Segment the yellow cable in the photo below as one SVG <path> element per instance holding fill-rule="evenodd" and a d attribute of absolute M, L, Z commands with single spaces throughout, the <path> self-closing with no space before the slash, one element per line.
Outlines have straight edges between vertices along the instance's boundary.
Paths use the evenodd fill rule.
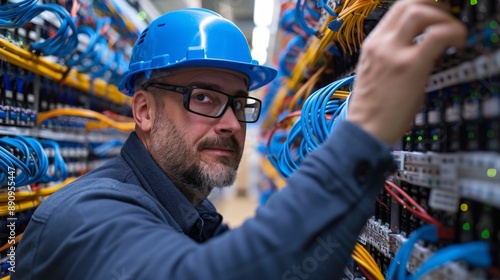
<path fill-rule="evenodd" d="M 26 199 L 22 201 L 18 202 L 15 202 L 14 208 L 13 212 L 18 212 L 30 209 L 39 206 L 41 203 L 41 197 L 37 197 L 30 199 Z M 12 210 L 8 210 L 8 205 L 3 205 L 5 206 L 0 206 L 0 216 L 6 216 L 11 214 Z"/>
<path fill-rule="evenodd" d="M 377 263 L 375 261 L 371 255 L 363 246 L 358 243 L 357 243 L 355 248 L 357 251 L 361 253 L 361 254 L 364 258 L 366 260 L 371 264 L 376 267 L 378 267 Z"/>
<path fill-rule="evenodd" d="M 365 268 L 370 271 L 371 274 L 377 279 L 384 279 L 384 277 L 378 266 L 373 258 L 363 246 L 358 243 L 357 242 L 353 253 L 352 256 L 363 262 L 363 268 Z"/>
<path fill-rule="evenodd" d="M 12 246 L 18 243 L 21 238 L 22 238 L 23 234 L 22 232 L 21 234 L 17 235 L 14 240 L 13 244 L 9 243 L 5 243 L 4 245 L 0 247 L 0 252 L 2 252 L 6 250 Z M 2 279 L 4 279 L 3 277 Z"/>
<path fill-rule="evenodd" d="M 358 46 L 360 46 L 365 35 L 363 31 L 364 25 L 364 19 L 379 5 L 381 0 L 350 0 L 344 2 L 341 9 L 338 14 L 337 21 L 344 21 L 335 35 L 335 39 L 339 44 L 344 52 L 348 51 L 351 54 L 358 51 Z"/>
<path fill-rule="evenodd" d="M 283 104 L 288 94 L 288 89 L 285 87 L 281 87 L 278 91 L 273 101 L 273 105 L 270 109 L 269 117 L 263 125 L 263 128 L 269 128 L 273 126 L 276 122 L 278 117 L 283 110 Z"/>
<path fill-rule="evenodd" d="M 266 174 L 266 177 L 270 178 L 278 189 L 285 187 L 286 183 L 286 182 L 279 174 L 276 169 L 267 158 L 263 158 L 261 162 L 261 167 L 262 171 Z"/>
<path fill-rule="evenodd" d="M 87 131 L 96 130 L 109 129 L 110 127 L 109 125 L 102 122 L 96 121 L 89 121 L 85 124 L 85 128 Z"/>
<path fill-rule="evenodd" d="M 42 57 L 33 54 L 25 50 L 20 48 L 4 39 L 0 39 L 0 57 L 8 62 L 34 73 L 51 79 L 55 81 L 59 81 L 64 77 L 64 73 L 67 71 L 67 67 L 61 65 L 50 61 Z M 108 85 L 103 79 L 97 79 L 91 80 L 88 75 L 80 73 L 75 70 L 71 70 L 64 80 L 64 84 L 83 91 L 92 93 L 98 96 L 106 98 L 111 101 L 120 105 L 130 104 L 131 99 L 120 92 L 115 85 Z"/>
<path fill-rule="evenodd" d="M 361 266 L 371 274 L 375 279 L 380 280 L 384 280 L 384 279 L 383 275 L 381 278 L 380 276 L 377 272 L 377 271 L 373 269 L 373 267 L 369 265 L 365 262 L 359 258 L 354 255 L 352 255 L 352 257 L 355 261 L 357 264 Z"/>
<path fill-rule="evenodd" d="M 10 275 L 6 276 L 0 279 L 1 280 L 10 280 Z"/>
<path fill-rule="evenodd" d="M 321 32 L 325 35 L 320 39 L 316 37 L 312 37 L 311 42 L 306 50 L 299 59 L 293 70 L 290 78 L 287 84 L 288 89 L 293 90 L 298 87 L 301 82 L 303 78 L 303 74 L 306 69 L 315 65 L 319 58 L 322 54 L 326 46 L 332 41 L 333 37 L 333 33 L 327 26 L 330 21 L 334 19 L 332 16 L 328 16 L 328 18 L 325 23 L 321 28 Z"/>
<path fill-rule="evenodd" d="M 33 62 L 34 65 L 42 66 L 47 69 L 54 72 L 61 73 L 61 74 L 65 72 L 67 68 L 66 67 L 56 63 L 54 63 L 47 59 L 34 54 L 13 44 L 7 40 L 0 38 L 0 45 L 1 49 L 17 56 L 20 58 Z"/>
<path fill-rule="evenodd" d="M 62 115 L 80 116 L 83 117 L 93 118 L 97 119 L 106 124 L 116 129 L 124 131 L 130 131 L 134 130 L 135 126 L 135 122 L 117 122 L 106 116 L 100 113 L 90 110 L 86 109 L 66 108 L 59 108 L 61 109 L 56 109 L 44 112 L 38 114 L 37 123 L 38 124 L 48 119 Z"/>
<path fill-rule="evenodd" d="M 290 102 L 288 111 L 291 112 L 298 110 L 297 105 L 298 100 L 302 97 L 307 98 L 310 94 L 314 85 L 316 84 L 319 79 L 319 78 L 324 72 L 327 67 L 327 64 L 325 64 L 312 75 L 311 78 L 304 83 L 295 94 Z"/>
<path fill-rule="evenodd" d="M 53 79 L 58 80 L 62 78 L 62 74 L 54 71 L 42 64 L 38 64 L 36 60 L 27 60 L 7 50 L 0 47 L 0 56 L 8 62 L 40 75 L 47 75 Z"/>
<path fill-rule="evenodd" d="M 15 195 L 15 200 L 18 201 L 30 198 L 42 196 L 47 196 L 55 192 L 60 189 L 64 186 L 70 183 L 76 179 L 78 177 L 70 177 L 60 184 L 35 191 L 26 191 L 16 192 Z M 7 194 L 0 194 L 0 202 L 4 202 L 3 203 L 8 201 L 9 195 Z"/>

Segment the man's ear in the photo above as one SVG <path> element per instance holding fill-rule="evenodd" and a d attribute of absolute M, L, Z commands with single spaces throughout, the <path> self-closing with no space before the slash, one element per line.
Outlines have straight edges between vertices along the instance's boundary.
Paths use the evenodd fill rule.
<path fill-rule="evenodd" d="M 132 102 L 132 110 L 134 119 L 137 127 L 144 132 L 150 132 L 151 129 L 154 122 L 155 110 L 156 106 L 154 97 L 148 92 L 144 90 L 140 90 L 135 92 Z"/>

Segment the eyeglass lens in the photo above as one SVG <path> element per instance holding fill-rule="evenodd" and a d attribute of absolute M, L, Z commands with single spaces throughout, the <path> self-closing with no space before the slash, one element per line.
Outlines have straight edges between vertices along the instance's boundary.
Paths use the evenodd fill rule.
<path fill-rule="evenodd" d="M 220 117 L 224 111 L 229 99 L 229 96 L 223 94 L 215 91 L 205 89 L 193 88 L 189 101 L 189 110 L 204 115 L 212 117 Z M 234 97 L 231 106 L 237 119 L 240 121 L 251 122 L 256 121 L 259 115 L 260 105 L 258 101 L 252 98 L 242 97 Z"/>

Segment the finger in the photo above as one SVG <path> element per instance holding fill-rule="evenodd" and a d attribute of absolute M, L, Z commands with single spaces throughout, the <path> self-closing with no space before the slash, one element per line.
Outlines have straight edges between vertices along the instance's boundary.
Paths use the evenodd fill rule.
<path fill-rule="evenodd" d="M 409 44 L 413 43 L 414 38 L 422 33 L 428 25 L 434 24 L 440 22 L 453 20 L 453 17 L 449 14 L 447 5 L 440 4 L 432 0 L 400 0 L 390 8 L 386 15 L 382 19 L 370 35 L 377 37 L 387 35 L 388 32 L 393 33 L 396 38 L 402 43 Z"/>
<path fill-rule="evenodd" d="M 399 21 L 395 23 L 401 27 L 399 28 L 393 28 L 396 32 L 395 36 L 404 44 L 413 44 L 415 37 L 421 34 L 430 26 L 437 24 L 457 21 L 452 15 L 447 12 L 430 5 L 419 5 L 418 7 L 414 7 L 410 10 L 407 11 L 399 17 Z"/>
<path fill-rule="evenodd" d="M 457 21 L 453 21 L 449 22 L 444 22 L 439 24 L 435 24 L 428 28 L 422 37 L 421 41 L 415 45 L 416 50 L 419 56 L 430 61 L 434 61 L 442 55 L 447 48 L 453 47 L 457 49 L 463 48 L 466 42 L 467 34 L 466 27 L 461 23 Z"/>

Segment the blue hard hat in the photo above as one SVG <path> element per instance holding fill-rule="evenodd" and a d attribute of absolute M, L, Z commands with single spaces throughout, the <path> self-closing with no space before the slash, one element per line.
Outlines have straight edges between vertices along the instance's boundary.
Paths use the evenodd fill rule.
<path fill-rule="evenodd" d="M 249 90 L 253 90 L 263 86 L 272 81 L 278 73 L 274 68 L 259 65 L 257 61 L 252 59 L 248 44 L 244 35 L 236 25 L 214 12 L 203 8 L 190 8 L 167 13 L 153 21 L 141 34 L 133 48 L 128 69 L 119 84 L 119 90 L 130 96 L 134 94 L 134 86 L 137 75 L 143 73 L 150 79 L 153 70 L 190 66 L 224 68 L 243 73 L 249 78 Z"/>

